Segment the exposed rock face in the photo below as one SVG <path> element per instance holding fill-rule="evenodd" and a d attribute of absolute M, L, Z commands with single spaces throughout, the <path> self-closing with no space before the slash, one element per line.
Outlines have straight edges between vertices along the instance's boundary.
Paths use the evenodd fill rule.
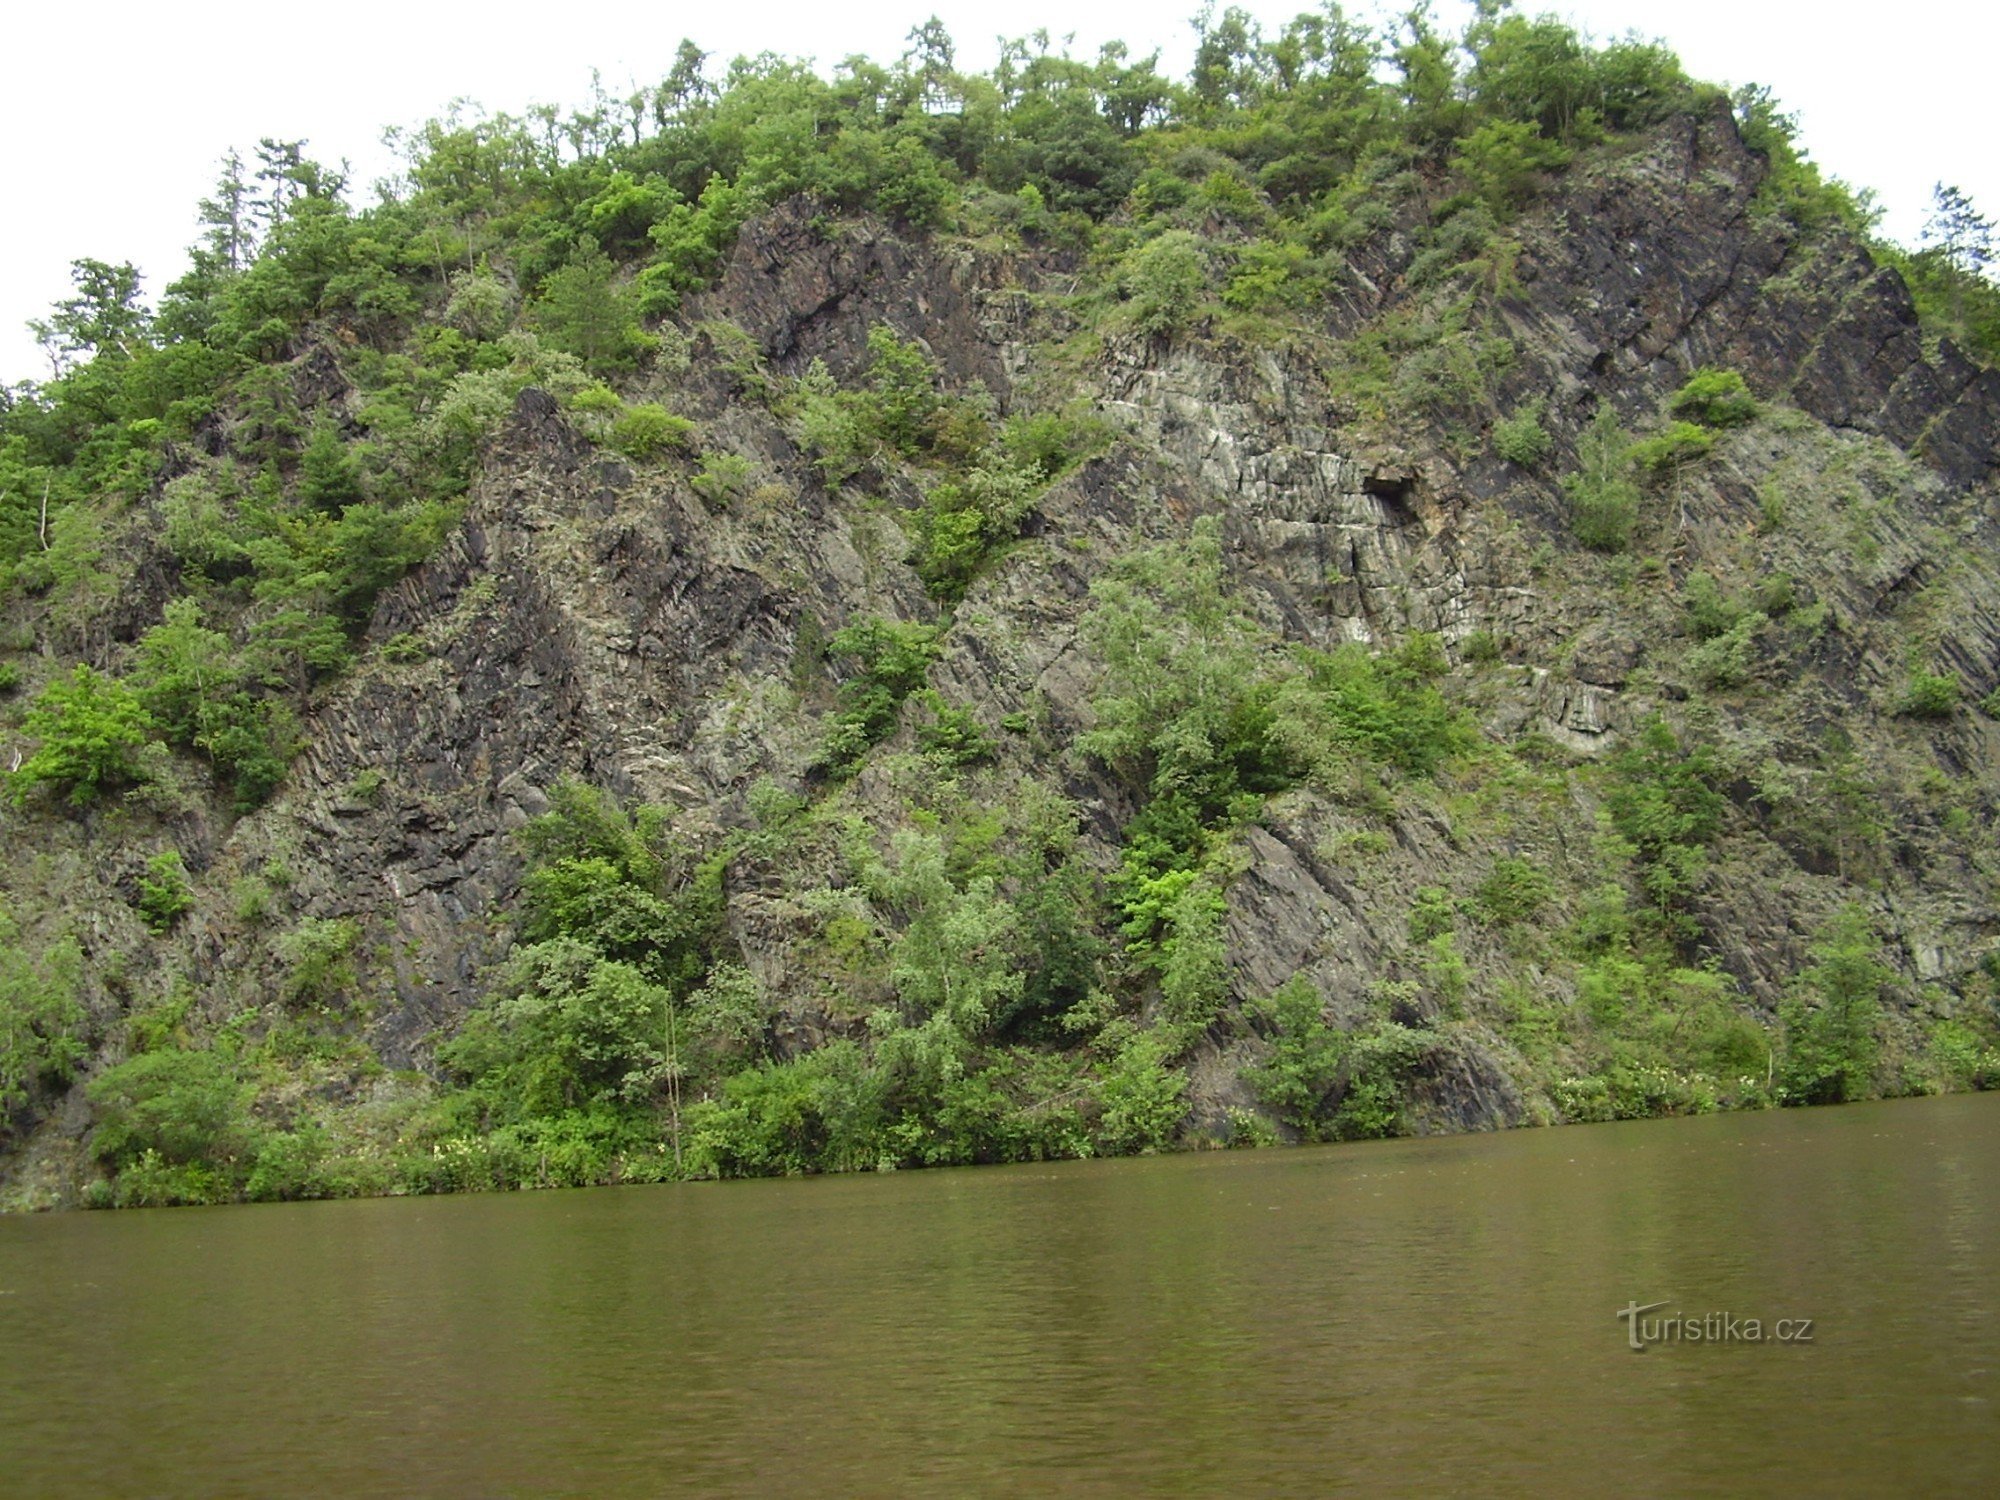
<path fill-rule="evenodd" d="M 1092 582 L 1120 552 L 1219 514 L 1235 581 L 1258 619 L 1297 643 L 1390 645 L 1433 631 L 1456 658 L 1482 633 L 1498 656 L 1467 691 L 1489 734 L 1550 742 L 1552 756 L 1597 757 L 1688 688 L 1674 584 L 1700 568 L 1786 572 L 1827 620 L 1763 696 L 1720 700 L 1723 727 L 1778 754 L 1843 724 L 1864 752 L 1932 762 L 1991 802 L 1999 746 L 1993 724 L 1968 714 L 1936 727 L 1893 718 L 1886 707 L 1917 631 L 1977 699 L 2000 685 L 1995 475 L 2000 459 L 2000 378 L 1947 350 L 1927 358 L 1907 292 L 1851 246 L 1800 243 L 1753 205 L 1762 167 L 1723 112 L 1668 127 L 1647 153 L 1567 184 L 1525 222 L 1516 288 L 1498 306 L 1519 355 L 1502 380 L 1501 408 L 1544 395 L 1558 453 L 1535 475 L 1422 430 L 1387 433 L 1348 420 L 1320 365 L 1306 355 L 1210 341 L 1113 340 L 1078 378 L 1118 441 L 1044 495 L 1021 543 L 977 580 L 955 615 L 930 681 L 994 731 L 1009 714 L 1037 717 L 1035 745 L 1001 736 L 1007 757 L 1060 762 L 1053 773 L 1090 813 L 1085 845 L 1110 868 L 1128 793 L 1065 745 L 1088 723 L 1100 671 L 1078 634 Z M 1004 411 L 1065 317 L 1040 297 L 1050 266 L 933 247 L 872 225 L 824 232 L 809 205 L 790 205 L 747 228 L 719 284 L 690 309 L 698 352 L 680 399 L 710 443 L 750 459 L 764 488 L 724 513 L 703 506 L 677 471 L 640 471 L 597 450 L 541 392 L 526 391 L 488 454 L 461 528 L 378 606 L 369 639 L 415 638 L 420 660 L 373 659 L 320 702 L 286 791 L 232 831 L 191 837 L 208 892 L 183 941 L 189 972 L 241 989 L 270 980 L 273 960 L 220 897 L 229 876 L 283 853 L 297 911 L 362 924 L 381 988 L 366 1039 L 390 1065 L 418 1067 L 482 993 L 482 969 L 504 953 L 523 867 L 510 833 L 546 806 L 543 790 L 564 773 L 679 810 L 690 836 L 745 823 L 745 794 L 761 777 L 799 787 L 813 763 L 828 691 L 818 654 L 832 631 L 864 614 L 935 620 L 899 520 L 908 492 L 866 506 L 828 492 L 778 419 L 746 399 L 698 337 L 704 319 L 735 322 L 776 373 L 856 372 L 874 323 L 920 338 L 951 381 L 984 386 Z M 1597 807 L 1538 786 L 1457 799 L 1420 793 L 1369 835 L 1341 800 L 1297 791 L 1241 835 L 1226 924 L 1232 1001 L 1241 1008 L 1303 972 L 1342 1024 L 1359 1024 L 1379 984 L 1414 978 L 1426 962 L 1408 915 L 1420 888 L 1468 893 L 1509 854 L 1554 871 L 1561 890 L 1592 885 Z M 1805 934 L 1841 899 L 1861 898 L 1903 939 L 1910 992 L 1966 972 L 2000 944 L 1995 874 L 1915 812 L 1899 847 L 1867 852 L 1867 884 L 1767 831 L 1767 793 L 1746 780 L 1735 792 L 1728 848 L 1699 894 L 1693 957 L 1714 959 L 1769 1008 L 1805 958 Z M 1739 367 L 1759 394 L 1804 412 L 1795 431 L 1749 430 L 1680 498 L 1647 601 L 1565 539 L 1555 483 L 1598 400 L 1636 417 L 1708 363 Z M 853 1031 L 869 997 L 830 1010 L 819 997 L 847 982 L 813 948 L 816 917 L 752 873 L 731 871 L 728 929 L 752 975 L 782 1001 L 776 1048 L 786 1054 Z M 1412 1088 L 1419 1129 L 1484 1129 L 1534 1118 L 1499 1036 L 1471 1029 L 1422 1064 Z M 1761 495 L 1810 469 L 1852 492 L 1843 527 L 1754 531 Z M 1214 1122 L 1251 1102 L 1241 1080 L 1260 1043 L 1217 1034 L 1193 1068 L 1192 1119 Z M 1395 256 L 1375 250 L 1354 303 L 1330 314 L 1336 334 L 1399 297 Z M 1458 933 L 1470 966 L 1501 956 L 1505 935 L 1467 922 Z M 340 375 L 310 360 L 301 378 L 332 394 Z"/>

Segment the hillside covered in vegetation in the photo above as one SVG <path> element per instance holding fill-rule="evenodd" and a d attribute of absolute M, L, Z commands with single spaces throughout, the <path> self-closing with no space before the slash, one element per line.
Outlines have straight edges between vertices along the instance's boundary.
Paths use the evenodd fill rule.
<path fill-rule="evenodd" d="M 406 173 L 366 196 L 293 141 L 225 162 L 188 274 L 149 304 L 130 265 L 78 261 L 75 294 L 38 326 L 53 372 L 0 405 L 0 1177 L 9 1206 L 178 1203 L 981 1162 L 1593 1120 L 1991 1086 L 2000 1081 L 2000 375 L 1988 225 L 1949 189 L 1923 249 L 1873 243 L 1867 206 L 1800 156 L 1774 100 L 1695 83 L 1659 45 L 1588 45 L 1564 24 L 1490 4 L 1456 37 L 1416 13 L 1370 27 L 1330 5 L 1268 34 L 1237 10 L 1206 17 L 1186 81 L 1117 46 L 1080 61 L 1033 37 L 969 75 L 934 21 L 893 66 L 852 58 L 828 76 L 769 54 L 718 69 L 690 44 L 658 88 L 522 116 L 454 114 L 406 135 Z"/>

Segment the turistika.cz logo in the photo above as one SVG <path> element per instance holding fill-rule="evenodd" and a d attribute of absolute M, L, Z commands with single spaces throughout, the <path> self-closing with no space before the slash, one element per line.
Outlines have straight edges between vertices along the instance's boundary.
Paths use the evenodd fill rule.
<path fill-rule="evenodd" d="M 1717 1311 L 1701 1314 L 1662 1313 L 1656 1317 L 1646 1316 L 1670 1307 L 1670 1300 L 1645 1304 L 1630 1303 L 1615 1314 L 1627 1327 L 1628 1347 L 1641 1353 L 1659 1344 L 1752 1343 L 1809 1344 L 1814 1341 L 1814 1320 L 1809 1318 L 1786 1318 L 1769 1321 Z"/>

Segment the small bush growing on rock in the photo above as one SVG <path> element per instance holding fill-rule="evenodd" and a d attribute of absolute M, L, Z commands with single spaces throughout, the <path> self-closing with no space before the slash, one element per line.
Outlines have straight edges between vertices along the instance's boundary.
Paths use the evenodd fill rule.
<path fill-rule="evenodd" d="M 116 679 L 100 674 L 86 664 L 79 664 L 68 677 L 52 681 L 25 716 L 23 727 L 27 735 L 41 740 L 40 748 L 9 776 L 9 793 L 19 806 L 33 787 L 46 783 L 65 788 L 72 805 L 86 805 L 101 791 L 138 778 L 137 751 L 154 737 L 154 722 L 135 693 Z"/>
<path fill-rule="evenodd" d="M 830 721 L 822 755 L 836 769 L 849 769 L 871 748 L 894 731 L 903 700 L 921 686 L 937 651 L 938 629 L 917 623 L 868 618 L 841 629 L 828 644 L 829 655 L 853 660 L 859 670 L 838 689 L 838 707 Z"/>
<path fill-rule="evenodd" d="M 1523 468 L 1532 468 L 1548 455 L 1553 446 L 1553 440 L 1542 424 L 1540 403 L 1523 409 L 1495 426 L 1493 438 L 1495 451 L 1504 459 Z"/>
<path fill-rule="evenodd" d="M 697 426 L 690 420 L 673 413 L 657 403 L 643 403 L 629 408 L 613 421 L 607 440 L 612 447 L 627 457 L 642 461 L 654 458 L 671 451 L 685 451 L 692 445 Z"/>
<path fill-rule="evenodd" d="M 1481 919 L 1492 926 L 1505 927 L 1527 921 L 1534 917 L 1554 894 L 1553 882 L 1545 872 L 1529 860 L 1504 855 L 1496 860 L 1491 872 L 1474 892 L 1474 906 Z"/>
<path fill-rule="evenodd" d="M 1657 474 L 1665 473 L 1708 456 L 1716 440 L 1712 431 L 1685 421 L 1675 421 L 1661 432 L 1632 445 L 1628 455 L 1631 462 L 1650 473 Z"/>
<path fill-rule="evenodd" d="M 1565 478 L 1564 487 L 1572 505 L 1572 527 L 1578 540 L 1595 551 L 1622 552 L 1629 546 L 1639 513 L 1640 491 L 1631 478 L 1631 445 L 1611 408 L 1602 405 L 1579 444 L 1580 471 Z"/>
<path fill-rule="evenodd" d="M 1703 687 L 1712 689 L 1737 687 L 1748 681 L 1753 671 L 1752 651 L 1755 634 L 1769 622 L 1762 612 L 1752 612 L 1740 616 L 1727 630 L 1695 648 L 1688 656 L 1688 670 Z"/>
<path fill-rule="evenodd" d="M 1669 409 L 1676 416 L 1711 428 L 1727 428 L 1754 421 L 1760 408 L 1738 372 L 1712 367 L 1703 367 L 1697 371 L 1669 401 Z"/>
<path fill-rule="evenodd" d="M 281 991 L 287 1003 L 327 1007 L 358 982 L 352 956 L 360 940 L 360 927 L 351 919 L 308 919 L 276 941 L 276 951 L 287 968 Z"/>
<path fill-rule="evenodd" d="M 4 1132 L 5 1116 L 21 1105 L 36 1087 L 66 1084 L 85 1055 L 86 1015 L 77 997 L 82 971 L 82 955 L 74 939 L 66 938 L 47 948 L 35 950 L 22 943 L 18 924 L 8 911 L 0 908 L 0 1133 Z"/>
<path fill-rule="evenodd" d="M 1170 336 L 1189 327 L 1202 306 L 1208 290 L 1208 270 L 1201 242 L 1186 230 L 1170 230 L 1129 254 L 1118 279 L 1139 330 L 1157 336 Z"/>
<path fill-rule="evenodd" d="M 755 469 L 751 459 L 739 454 L 719 451 L 703 453 L 697 472 L 689 480 L 690 487 L 714 511 L 726 511 L 746 493 Z"/>
<path fill-rule="evenodd" d="M 1931 719 L 1948 719 L 1958 708 L 1962 694 L 1961 684 L 1954 675 L 1920 671 L 1910 677 L 1896 711 L 1903 716 Z"/>
<path fill-rule="evenodd" d="M 139 895 L 136 906 L 144 922 L 156 934 L 168 931 L 193 905 L 193 896 L 186 869 L 178 851 L 169 850 L 149 858 L 145 874 L 139 879 Z"/>

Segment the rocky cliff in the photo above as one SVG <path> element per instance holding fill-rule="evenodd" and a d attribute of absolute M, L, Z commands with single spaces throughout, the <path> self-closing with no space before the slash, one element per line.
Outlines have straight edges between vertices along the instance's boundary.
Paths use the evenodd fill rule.
<path fill-rule="evenodd" d="M 1837 228 L 1809 229 L 1768 205 L 1767 166 L 1721 103 L 1676 115 L 1627 147 L 1581 157 L 1489 240 L 1440 255 L 1436 193 L 1416 193 L 1345 253 L 1325 291 L 1277 332 L 1213 310 L 1162 333 L 1099 312 L 1078 250 L 916 231 L 795 197 L 746 222 L 716 275 L 664 328 L 676 349 L 619 389 L 690 422 L 699 444 L 640 457 L 617 451 L 593 413 L 531 383 L 480 449 L 462 512 L 432 553 L 374 601 L 358 665 L 313 693 L 290 776 L 266 806 L 232 819 L 189 762 L 180 794 L 71 813 L 29 805 L 6 814 L 10 902 L 30 936 L 75 932 L 97 1061 L 17 1115 L 9 1172 L 22 1201 L 72 1201 L 92 1179 L 90 1077 L 135 1050 L 127 1016 L 262 1047 L 250 1116 L 388 1150 L 446 1078 L 438 1049 L 508 986 L 534 852 L 521 838 L 571 778 L 627 808 L 661 807 L 674 844 L 719 892 L 702 974 L 747 975 L 754 1018 L 740 1063 L 772 1071 L 844 1042 L 883 1063 L 885 1012 L 922 1029 L 912 931 L 969 892 L 1016 903 L 1049 871 L 1074 871 L 1098 969 L 1056 1008 L 1008 1021 L 1001 982 L 944 1078 L 978 1076 L 1002 1055 L 1060 1078 L 1008 1107 L 1071 1124 L 933 1152 L 920 1132 L 861 1156 L 915 1161 L 1398 1130 L 1460 1130 L 1773 1101 L 1788 1040 L 1837 1001 L 1831 932 L 1860 912 L 1876 984 L 1869 1091 L 1965 1086 L 1986 1076 L 2000 944 L 1999 726 L 1976 706 L 2000 689 L 2000 376 L 1925 334 L 1903 280 Z M 1231 649 L 1296 684 L 1298 650 L 1412 661 L 1471 737 L 1415 773 L 1378 756 L 1304 762 L 1205 824 L 1194 887 L 1213 890 L 1221 966 L 1193 1010 L 1201 911 L 1174 907 L 1151 930 L 1133 902 L 1131 829 L 1162 785 L 1092 740 L 1119 685 L 1106 599 L 1207 543 L 1221 560 Z M 836 477 L 792 392 L 869 390 L 883 329 L 922 352 L 940 394 L 988 420 L 1059 409 L 1090 434 L 958 589 L 926 587 L 918 528 L 941 461 L 889 452 Z M 13 612 L 47 657 L 119 661 L 175 587 L 160 477 L 115 537 L 119 587 L 60 613 L 28 597 Z M 1607 412 L 1634 443 L 1671 425 L 1675 396 L 1703 369 L 1740 373 L 1757 415 L 1699 427 L 1699 450 L 1628 467 L 1636 509 L 1623 547 L 1583 546 L 1572 521 Z M 858 659 L 828 645 L 870 619 L 935 628 L 920 687 L 899 691 L 886 732 L 843 765 L 825 750 Z M 364 426 L 365 396 L 333 326 L 283 364 L 305 419 Z M 1111 1130 L 1136 1042 L 1166 1025 L 1162 1127 Z M 1704 825 L 1661 833 L 1629 789 L 1699 755 Z M 133 909 L 148 856 L 171 846 L 190 871 L 190 909 L 156 932 Z M 975 967 L 986 943 L 1024 972 L 1046 961 L 1025 916 L 941 939 Z M 1541 437 L 1506 454 L 1495 431 L 1524 412 Z M 929 838 L 946 896 L 911 894 Z M 740 1098 L 687 1070 L 688 1108 Z M 333 952 L 332 978 L 301 978 L 315 933 Z M 1949 701 L 1913 702 L 1913 682 L 1952 678 Z M 1307 986 L 1310 1016 L 1272 1003 Z"/>

